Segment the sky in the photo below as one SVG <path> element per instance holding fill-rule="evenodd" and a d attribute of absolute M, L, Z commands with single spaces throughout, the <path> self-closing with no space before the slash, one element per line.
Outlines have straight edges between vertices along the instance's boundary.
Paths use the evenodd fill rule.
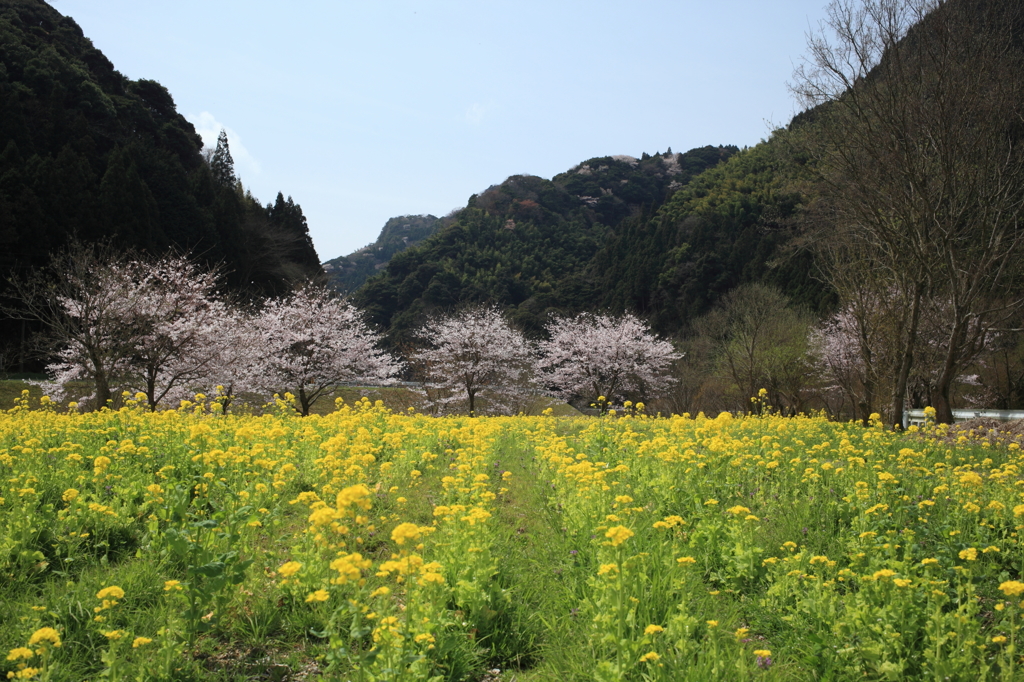
<path fill-rule="evenodd" d="M 221 128 L 226 129 L 237 175 L 262 203 L 272 202 L 279 191 L 301 205 L 321 261 L 347 254 L 374 241 L 388 218 L 411 214 L 444 215 L 464 205 L 469 197 L 517 173 L 550 178 L 590 158 L 618 154 L 633 155 L 723 144 L 754 146 L 799 110 L 786 85 L 805 50 L 807 32 L 817 29 L 827 0 L 719 0 L 547 1 L 301 0 L 290 3 L 238 0 L 143 2 L 135 0 L 49 0 L 60 13 L 71 16 L 123 75 L 160 81 L 174 97 L 177 107 L 212 147 Z"/>

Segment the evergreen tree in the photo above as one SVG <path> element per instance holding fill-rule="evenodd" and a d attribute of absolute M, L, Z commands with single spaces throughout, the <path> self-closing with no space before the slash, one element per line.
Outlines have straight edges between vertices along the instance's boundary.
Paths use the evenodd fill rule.
<path fill-rule="evenodd" d="M 215 180 L 222 185 L 228 187 L 233 187 L 237 182 L 234 170 L 234 163 L 230 151 L 226 131 L 222 128 L 219 135 L 214 153 L 211 160 L 211 167 Z"/>
<path fill-rule="evenodd" d="M 290 195 L 286 201 L 282 192 L 278 192 L 275 204 L 268 204 L 266 208 L 266 216 L 270 221 L 291 243 L 291 247 L 288 251 L 289 259 L 301 264 L 315 269 L 320 266 L 313 246 L 306 219 L 299 204 L 295 203 Z"/>

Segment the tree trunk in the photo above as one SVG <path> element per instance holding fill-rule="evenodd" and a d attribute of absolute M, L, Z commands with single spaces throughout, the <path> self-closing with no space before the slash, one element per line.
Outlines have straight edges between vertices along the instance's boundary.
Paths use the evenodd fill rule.
<path fill-rule="evenodd" d="M 910 321 L 904 341 L 903 354 L 892 397 L 892 416 L 894 429 L 901 430 L 909 375 L 913 362 L 913 349 L 915 344 L 921 309 L 921 304 L 925 287 L 924 282 L 918 282 L 915 288 Z"/>
<path fill-rule="evenodd" d="M 92 373 L 95 385 L 95 410 L 99 410 L 109 405 L 112 397 L 109 381 L 104 363 L 100 356 L 95 353 L 90 353 L 90 357 L 92 365 Z"/>
<path fill-rule="evenodd" d="M 102 371 L 98 371 L 95 376 L 96 409 L 98 410 L 109 405 L 112 398 L 111 392 L 106 374 Z"/>
<path fill-rule="evenodd" d="M 870 416 L 873 410 L 875 398 L 875 384 L 874 380 L 875 370 L 873 362 L 873 355 L 863 322 L 858 322 L 861 356 L 865 368 L 863 384 L 864 393 L 862 402 L 855 402 L 855 406 L 860 409 L 862 424 L 866 429 L 870 424 Z"/>
<path fill-rule="evenodd" d="M 966 322 L 957 319 L 950 334 L 943 365 L 936 384 L 936 393 L 933 406 L 936 411 L 936 423 L 943 424 L 953 424 L 952 406 L 950 396 L 951 386 L 956 374 L 957 366 L 956 359 L 960 349 L 963 345 L 966 331 Z"/>

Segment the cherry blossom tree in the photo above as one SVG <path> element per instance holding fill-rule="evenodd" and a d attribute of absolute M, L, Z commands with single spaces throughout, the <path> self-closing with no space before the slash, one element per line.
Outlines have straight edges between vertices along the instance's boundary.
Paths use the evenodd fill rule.
<path fill-rule="evenodd" d="M 82 381 L 92 385 L 95 393 L 84 400 L 99 407 L 112 403 L 123 389 L 144 391 L 151 409 L 172 392 L 201 376 L 216 356 L 216 339 L 210 334 L 211 320 L 224 311 L 225 304 L 214 297 L 218 273 L 204 271 L 184 257 L 174 256 L 155 259 L 114 252 L 110 246 L 75 245 L 54 258 L 48 271 L 38 273 L 17 287 L 28 315 L 44 324 L 48 350 L 55 351 L 56 361 L 46 367 L 52 381 L 44 386 L 52 396 L 60 396 L 69 382 Z"/>
<path fill-rule="evenodd" d="M 550 339 L 540 342 L 541 359 L 539 363 L 546 385 L 553 387 L 565 400 L 582 399 L 592 403 L 602 396 L 611 401 L 629 398 L 648 398 L 656 396 L 670 387 L 674 380 L 667 372 L 673 362 L 681 357 L 669 342 L 653 335 L 646 323 L 629 313 L 617 316 L 584 313 L 572 318 L 555 318 L 546 326 Z"/>
<path fill-rule="evenodd" d="M 821 390 L 827 403 L 830 396 L 837 393 L 842 396 L 837 407 L 831 409 L 833 416 L 843 412 L 843 403 L 848 400 L 854 413 L 866 424 L 874 407 L 874 394 L 878 386 L 875 366 L 866 364 L 865 358 L 872 360 L 871 347 L 863 341 L 870 329 L 852 307 L 848 305 L 816 327 L 809 334 L 810 357 L 823 379 Z"/>
<path fill-rule="evenodd" d="M 425 376 L 424 385 L 434 406 L 442 412 L 456 411 L 460 406 L 465 406 L 471 416 L 477 414 L 480 398 L 485 402 L 487 411 L 497 413 L 513 413 L 532 389 L 534 353 L 532 346 L 519 330 L 515 329 L 498 309 L 492 306 L 475 306 L 452 314 L 435 317 L 422 326 L 416 334 L 426 345 L 413 354 L 412 362 Z"/>
<path fill-rule="evenodd" d="M 239 393 L 260 392 L 262 337 L 256 328 L 253 314 L 236 306 L 226 306 L 210 323 L 210 335 L 216 340 L 212 348 L 216 353 L 216 359 L 205 366 L 201 377 L 190 384 L 194 391 L 201 391 L 215 398 L 225 412 Z"/>
<path fill-rule="evenodd" d="M 217 295 L 218 272 L 205 271 L 181 256 L 152 259 L 119 254 L 110 248 L 78 246 L 55 259 L 50 269 L 20 287 L 25 315 L 45 324 L 50 348 L 56 350 L 56 360 L 46 368 L 51 379 L 43 388 L 53 397 L 60 397 L 70 382 L 85 381 L 96 390 L 86 401 L 101 407 L 113 403 L 123 391 L 144 393 L 151 410 L 172 399 L 191 397 L 195 391 L 224 386 L 225 405 L 236 390 L 270 393 L 291 391 L 298 399 L 297 409 L 304 415 L 319 397 L 341 383 L 357 381 L 387 382 L 401 367 L 393 358 L 376 347 L 379 338 L 367 328 L 352 305 L 331 296 L 325 289 L 308 286 L 288 297 L 267 302 L 259 316 L 247 315 Z"/>
<path fill-rule="evenodd" d="M 201 384 L 222 360 L 222 340 L 218 335 L 223 319 L 230 314 L 227 304 L 216 296 L 218 273 L 203 270 L 184 257 L 169 257 L 142 266 L 145 276 L 126 286 L 139 289 L 138 303 L 131 313 L 137 318 L 138 337 L 133 341 L 134 351 L 130 360 L 129 390 L 145 393 L 149 408 L 155 410 L 164 399 L 189 397 L 197 385 Z"/>
<path fill-rule="evenodd" d="M 257 338 L 255 361 L 249 371 L 253 387 L 266 393 L 291 394 L 297 398 L 296 409 L 304 416 L 309 414 L 310 407 L 321 397 L 334 391 L 337 386 L 347 383 L 390 383 L 402 368 L 401 363 L 379 347 L 380 336 L 368 327 L 357 310 L 348 302 L 335 296 L 325 288 L 310 284 L 285 297 L 268 301 L 261 312 L 253 320 L 253 328 Z"/>
<path fill-rule="evenodd" d="M 81 399 L 81 403 L 99 408 L 108 405 L 127 385 L 138 338 L 144 331 L 134 311 L 145 304 L 145 292 L 132 284 L 146 274 L 138 263 L 117 258 L 109 249 L 76 246 L 54 257 L 48 270 L 19 285 L 22 302 L 28 317 L 42 323 L 44 330 L 41 335 L 42 347 L 56 359 L 45 368 L 50 380 L 42 384 L 45 393 L 60 400 L 68 383 L 75 381 L 85 382 L 93 388 L 93 393 Z"/>

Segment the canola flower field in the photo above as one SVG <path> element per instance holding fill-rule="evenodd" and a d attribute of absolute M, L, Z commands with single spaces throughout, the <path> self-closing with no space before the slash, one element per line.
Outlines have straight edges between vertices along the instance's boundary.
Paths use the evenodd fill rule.
<path fill-rule="evenodd" d="M 0 420 L 0 676 L 25 680 L 604 680 L 1024 680 L 1020 643 L 1024 588 L 1022 456 L 1014 443 L 941 439 L 942 429 L 906 434 L 813 418 L 750 417 L 440 418 L 391 411 L 364 400 L 324 416 L 298 417 L 286 404 L 261 416 L 225 415 L 201 396 L 177 410 L 151 413 L 130 401 L 122 410 L 80 414 L 20 400 Z"/>

